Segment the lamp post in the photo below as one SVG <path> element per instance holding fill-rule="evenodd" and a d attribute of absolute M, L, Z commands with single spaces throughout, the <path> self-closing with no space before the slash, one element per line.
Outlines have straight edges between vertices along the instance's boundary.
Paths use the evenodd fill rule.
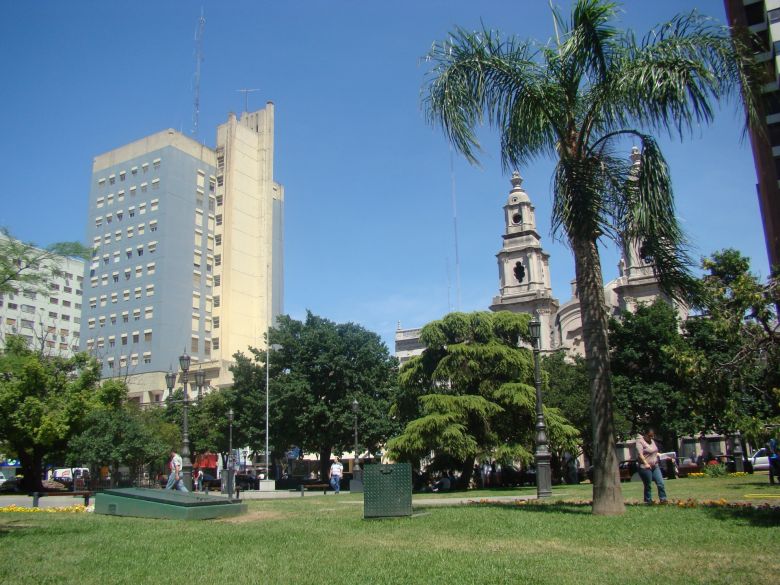
<path fill-rule="evenodd" d="M 536 395 L 535 456 L 537 492 L 537 498 L 549 497 L 552 495 L 551 486 L 551 475 L 550 462 L 551 456 L 548 445 L 546 426 L 544 419 L 541 390 L 540 351 L 541 324 L 536 316 L 529 324 L 529 331 L 533 344 L 533 351 Z"/>
<path fill-rule="evenodd" d="M 190 457 L 190 444 L 188 430 L 188 409 L 189 403 L 188 398 L 187 381 L 191 358 L 186 352 L 179 357 L 179 364 L 182 371 L 181 375 L 184 395 L 183 400 L 182 443 L 181 455 L 182 459 L 182 472 L 184 485 L 188 490 L 192 491 L 192 465 Z M 169 392 L 172 392 L 176 381 L 176 374 L 170 370 L 165 376 L 166 382 Z"/>
<path fill-rule="evenodd" d="M 732 451 L 735 463 L 735 472 L 744 472 L 744 459 L 743 461 L 744 453 L 742 447 L 741 435 L 739 431 L 736 431 L 733 436 L 733 451 Z"/>
<path fill-rule="evenodd" d="M 232 408 L 230 408 L 228 413 L 229 431 L 229 448 L 227 476 L 227 485 L 228 495 L 232 500 L 233 494 L 233 480 L 234 468 L 232 442 L 232 426 L 234 418 L 234 412 Z"/>
<path fill-rule="evenodd" d="M 203 389 L 205 385 L 205 371 L 199 368 L 194 375 L 197 388 L 197 399 L 200 400 L 203 395 Z"/>
<path fill-rule="evenodd" d="M 358 416 L 360 408 L 359 402 L 354 398 L 351 405 L 354 415 L 354 458 L 352 474 L 353 478 L 350 483 L 350 492 L 355 493 L 359 493 L 363 491 L 362 472 L 360 467 L 359 456 L 358 431 Z"/>

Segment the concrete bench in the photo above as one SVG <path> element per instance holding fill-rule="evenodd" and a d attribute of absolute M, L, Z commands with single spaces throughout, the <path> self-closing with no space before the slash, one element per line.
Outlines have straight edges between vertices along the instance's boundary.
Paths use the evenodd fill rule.
<path fill-rule="evenodd" d="M 33 507 L 35 508 L 39 507 L 39 499 L 42 497 L 66 496 L 75 497 L 84 497 L 84 506 L 89 506 L 89 501 L 94 492 L 88 491 L 71 491 L 67 492 L 63 491 L 64 492 L 33 492 L 30 494 L 33 498 Z"/>
<path fill-rule="evenodd" d="M 327 483 L 322 484 L 322 483 L 313 484 L 309 484 L 300 484 L 299 488 L 302 498 L 305 492 L 305 491 L 312 490 L 322 490 L 325 495 L 328 489 L 331 486 Z"/>

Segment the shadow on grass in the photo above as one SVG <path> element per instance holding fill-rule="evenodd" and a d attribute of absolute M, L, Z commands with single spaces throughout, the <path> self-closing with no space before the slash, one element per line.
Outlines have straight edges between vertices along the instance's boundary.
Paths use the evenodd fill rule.
<path fill-rule="evenodd" d="M 503 509 L 515 510 L 519 512 L 537 512 L 551 514 L 592 515 L 592 506 L 588 504 L 560 503 L 528 504 L 515 504 L 503 502 L 491 502 L 475 502 L 469 505 L 479 507 L 499 507 Z"/>
<path fill-rule="evenodd" d="M 767 528 L 780 526 L 780 511 L 776 508 L 731 507 L 703 507 L 702 510 L 714 519 L 742 524 L 747 524 L 757 527 L 765 527 Z"/>

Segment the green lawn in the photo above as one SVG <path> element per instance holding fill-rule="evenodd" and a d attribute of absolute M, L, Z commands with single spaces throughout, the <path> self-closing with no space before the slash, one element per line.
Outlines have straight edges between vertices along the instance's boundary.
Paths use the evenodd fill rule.
<path fill-rule="evenodd" d="M 187 522 L 110 517 L 92 514 L 0 514 L 0 583 L 27 584 L 90 584 L 187 582 L 281 584 L 336 582 L 367 584 L 560 584 L 776 583 L 779 575 L 780 513 L 776 511 L 720 507 L 630 506 L 622 517 L 593 517 L 588 506 L 577 503 L 590 498 L 590 486 L 556 486 L 553 499 L 570 502 L 533 505 L 491 504 L 427 507 L 418 495 L 413 518 L 362 520 L 362 497 L 346 494 L 251 502 L 248 515 L 230 520 Z M 768 485 L 766 474 L 742 478 L 688 479 L 668 481 L 669 497 L 780 503 L 780 487 Z M 486 500 L 494 495 L 535 493 L 532 488 L 514 490 L 455 493 L 451 496 Z M 641 499 L 641 484 L 623 484 L 626 500 Z"/>

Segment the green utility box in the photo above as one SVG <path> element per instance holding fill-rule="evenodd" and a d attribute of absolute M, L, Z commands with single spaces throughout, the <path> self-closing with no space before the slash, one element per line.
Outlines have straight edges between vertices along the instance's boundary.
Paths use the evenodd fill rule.
<path fill-rule="evenodd" d="M 364 518 L 412 516 L 412 480 L 411 465 L 407 463 L 398 463 L 396 464 L 388 464 L 366 465 L 364 469 Z"/>
<path fill-rule="evenodd" d="M 95 495 L 95 513 L 110 515 L 188 520 L 207 519 L 239 515 L 246 512 L 247 504 L 220 496 L 170 490 L 135 488 L 105 490 Z"/>

